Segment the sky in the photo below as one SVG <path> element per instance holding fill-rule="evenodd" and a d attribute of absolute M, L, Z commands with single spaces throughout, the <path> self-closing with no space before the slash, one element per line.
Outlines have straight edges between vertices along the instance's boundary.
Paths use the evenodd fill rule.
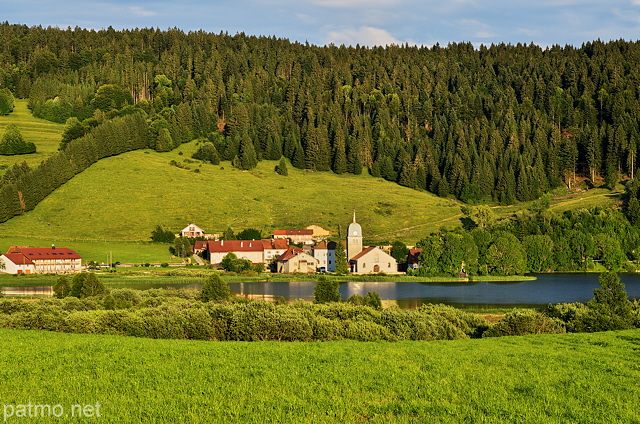
<path fill-rule="evenodd" d="M 15 24 L 101 29 L 111 26 L 116 29 L 150 27 L 164 29 L 176 27 L 185 31 L 227 32 L 232 35 L 241 32 L 250 35 L 274 36 L 317 45 L 352 45 L 371 46 L 403 44 L 431 46 L 437 43 L 444 46 L 451 42 L 471 42 L 476 46 L 503 43 L 531 43 L 546 46 L 570 44 L 579 47 L 585 42 L 598 39 L 605 41 L 620 39 L 637 40 L 640 36 L 640 0 L 365 0 L 102 0 L 0 0 L 0 20 Z"/>

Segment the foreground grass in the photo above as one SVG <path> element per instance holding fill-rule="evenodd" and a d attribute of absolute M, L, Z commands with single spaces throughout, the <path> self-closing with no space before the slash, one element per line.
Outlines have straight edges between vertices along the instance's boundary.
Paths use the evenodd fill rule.
<path fill-rule="evenodd" d="M 5 167 L 11 166 L 16 163 L 21 163 L 25 161 L 31 166 L 36 166 L 56 152 L 59 146 L 64 125 L 59 124 L 33 117 L 30 111 L 27 107 L 27 100 L 22 100 L 18 99 L 15 103 L 15 107 L 13 112 L 6 116 L 0 116 L 0 139 L 4 133 L 5 129 L 8 124 L 15 124 L 18 128 L 26 141 L 35 143 L 37 150 L 35 154 L 4 156 L 0 155 L 0 176 L 4 171 Z"/>
<path fill-rule="evenodd" d="M 349 341 L 314 343 L 240 342 L 207 342 L 141 339 L 112 336 L 61 334 L 38 331 L 0 330 L 0 343 L 3 353 L 0 363 L 0 396 L 4 404 L 60 404 L 70 409 L 71 404 L 100 404 L 101 423 L 159 422 L 385 422 L 639 422 L 640 414 L 636 404 L 640 394 L 637 348 L 640 344 L 640 330 L 593 334 L 549 335 L 441 342 L 366 343 Z M 28 422 L 48 422 L 52 420 L 31 418 Z"/>

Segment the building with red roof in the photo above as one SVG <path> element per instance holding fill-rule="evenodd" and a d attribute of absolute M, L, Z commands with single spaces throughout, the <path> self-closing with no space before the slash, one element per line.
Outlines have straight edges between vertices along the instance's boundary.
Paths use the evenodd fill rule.
<path fill-rule="evenodd" d="M 291 230 L 275 230 L 273 236 L 274 239 L 288 239 L 295 243 L 312 244 L 314 243 L 314 233 L 313 229 L 295 229 Z"/>
<path fill-rule="evenodd" d="M 315 273 L 319 263 L 318 259 L 306 253 L 301 248 L 290 248 L 276 259 L 278 273 Z"/>
<path fill-rule="evenodd" d="M 4 264 L 4 269 L 0 269 L 1 272 L 16 274 L 25 273 L 50 274 L 73 273 L 81 272 L 82 268 L 81 262 L 82 260 L 81 256 L 74 251 L 68 248 L 53 246 L 49 248 L 33 247 L 17 247 L 15 246 L 10 248 L 6 254 L 0 256 Z"/>
<path fill-rule="evenodd" d="M 265 239 L 261 240 L 226 240 L 207 241 L 206 256 L 212 265 L 218 265 L 227 254 L 233 253 L 240 259 L 246 259 L 255 264 L 268 264 L 274 259 L 283 254 L 289 247 L 287 240 Z"/>

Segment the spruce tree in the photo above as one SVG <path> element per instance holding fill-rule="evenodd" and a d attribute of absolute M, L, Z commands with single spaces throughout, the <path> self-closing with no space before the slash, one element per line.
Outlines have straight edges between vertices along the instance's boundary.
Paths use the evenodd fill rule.
<path fill-rule="evenodd" d="M 250 170 L 256 167 L 258 162 L 255 149 L 252 141 L 247 133 L 243 134 L 240 146 L 240 150 L 239 159 L 240 169 L 246 170 Z"/>
<path fill-rule="evenodd" d="M 286 161 L 283 156 L 276 167 L 275 168 L 275 172 L 283 176 L 288 176 L 288 169 L 286 163 Z"/>
<path fill-rule="evenodd" d="M 334 257 L 335 255 L 335 270 L 336 274 L 340 275 L 344 275 L 349 273 L 349 267 L 344 246 L 341 242 L 337 242 Z"/>

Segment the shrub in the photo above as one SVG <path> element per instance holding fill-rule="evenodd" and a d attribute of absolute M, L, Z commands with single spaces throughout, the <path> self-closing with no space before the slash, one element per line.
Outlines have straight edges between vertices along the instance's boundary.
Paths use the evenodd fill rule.
<path fill-rule="evenodd" d="M 70 294 L 72 296 L 80 298 L 105 294 L 107 291 L 104 285 L 95 274 L 88 272 L 84 272 L 75 275 L 72 280 Z"/>
<path fill-rule="evenodd" d="M 227 301 L 231 298 L 231 293 L 228 284 L 217 274 L 213 274 L 207 279 L 203 285 L 201 292 L 201 299 L 206 302 L 213 301 L 218 302 L 222 302 Z"/>
<path fill-rule="evenodd" d="M 355 321 L 351 321 L 347 323 L 344 333 L 345 338 L 363 341 L 392 340 L 397 340 L 388 329 L 374 322 L 363 320 L 357 320 Z"/>
<path fill-rule="evenodd" d="M 57 298 L 64 298 L 70 295 L 71 288 L 68 277 L 63 275 L 59 275 L 57 280 L 53 287 L 54 296 Z"/>
<path fill-rule="evenodd" d="M 514 336 L 533 334 L 541 334 L 546 333 L 557 334 L 566 332 L 564 324 L 558 319 L 549 317 L 535 310 L 513 310 L 507 314 L 497 323 L 484 332 L 483 337 Z"/>
<path fill-rule="evenodd" d="M 378 293 L 374 291 L 372 292 L 367 292 L 367 293 L 363 300 L 363 304 L 366 306 L 369 306 L 375 309 L 380 310 L 382 309 L 382 302 L 380 297 Z"/>
<path fill-rule="evenodd" d="M 130 308 L 130 307 L 139 305 L 142 301 L 142 297 L 139 290 L 131 289 L 116 289 L 111 290 L 110 294 L 114 299 L 116 308 L 119 309 Z"/>
<path fill-rule="evenodd" d="M 317 283 L 314 289 L 314 294 L 315 302 L 318 303 L 341 302 L 341 296 L 339 292 L 339 283 L 336 281 L 329 281 L 326 277 L 322 276 L 317 280 Z"/>

